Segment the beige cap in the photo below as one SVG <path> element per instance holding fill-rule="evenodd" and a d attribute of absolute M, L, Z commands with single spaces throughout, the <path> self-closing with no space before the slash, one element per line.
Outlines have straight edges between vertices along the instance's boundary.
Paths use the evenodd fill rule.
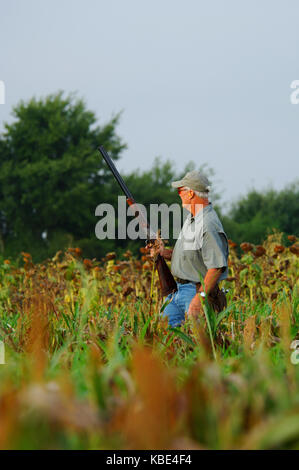
<path fill-rule="evenodd" d="M 181 180 L 172 182 L 172 187 L 177 188 L 181 187 L 186 186 L 195 191 L 204 192 L 208 192 L 210 189 L 210 182 L 205 175 L 196 170 L 187 173 Z"/>

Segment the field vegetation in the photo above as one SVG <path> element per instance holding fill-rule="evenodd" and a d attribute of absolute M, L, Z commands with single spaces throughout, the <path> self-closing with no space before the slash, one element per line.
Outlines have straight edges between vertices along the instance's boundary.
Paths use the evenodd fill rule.
<path fill-rule="evenodd" d="M 181 328 L 170 328 L 160 315 L 163 306 L 157 274 L 143 247 L 139 257 L 127 250 L 120 259 L 113 251 L 101 259 L 85 259 L 81 248 L 70 248 L 39 264 L 33 263 L 30 253 L 22 252 L 22 263 L 3 258 L 0 267 L 0 337 L 5 347 L 5 364 L 0 365 L 0 448 L 5 449 L 299 449 L 299 358 L 294 341 L 299 340 L 299 245 L 295 236 L 289 236 L 287 248 L 279 232 L 269 236 L 262 245 L 230 243 L 229 277 L 221 286 L 229 290 L 227 309 L 217 316 L 204 304 L 202 317 L 195 321 L 187 318 Z"/>

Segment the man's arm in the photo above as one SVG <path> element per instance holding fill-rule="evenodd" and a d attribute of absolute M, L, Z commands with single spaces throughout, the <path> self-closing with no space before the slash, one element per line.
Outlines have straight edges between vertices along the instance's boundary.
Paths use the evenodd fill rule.
<path fill-rule="evenodd" d="M 223 270 L 223 268 L 212 268 L 207 271 L 204 280 L 204 289 L 202 285 L 199 290 L 200 292 L 204 292 L 208 295 L 215 286 L 216 285 Z M 188 311 L 188 315 L 196 317 L 202 312 L 202 306 L 200 297 L 198 293 L 196 294 L 190 303 Z"/>
<path fill-rule="evenodd" d="M 208 270 L 204 279 L 204 289 L 202 285 L 199 290 L 200 292 L 204 292 L 208 295 L 213 289 L 216 285 L 225 267 L 223 268 L 212 268 Z"/>
<path fill-rule="evenodd" d="M 204 279 L 204 287 L 200 286 L 200 292 L 205 291 L 208 295 L 218 282 L 221 275 L 227 268 L 227 258 L 228 252 L 226 238 L 224 234 L 213 231 L 211 232 L 205 232 L 203 236 L 202 255 L 204 263 L 207 269 L 207 272 Z M 198 294 L 192 299 L 189 307 L 188 314 L 196 316 L 202 311 L 201 300 Z"/>

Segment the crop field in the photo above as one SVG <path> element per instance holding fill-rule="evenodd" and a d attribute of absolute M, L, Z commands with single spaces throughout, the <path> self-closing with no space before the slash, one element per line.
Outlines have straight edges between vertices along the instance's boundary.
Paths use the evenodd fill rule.
<path fill-rule="evenodd" d="M 203 305 L 203 315 L 196 320 L 188 317 L 180 328 L 170 328 L 160 314 L 164 306 L 160 293 L 158 276 L 143 248 L 137 258 L 128 251 L 119 260 L 114 253 L 109 253 L 101 260 L 87 260 L 79 248 L 70 248 L 41 264 L 33 264 L 30 253 L 22 253 L 22 263 L 2 259 L 0 266 L 0 360 L 0 449 L 299 449 L 299 354 L 295 341 L 299 339 L 299 244 L 295 236 L 289 236 L 288 246 L 282 245 L 282 234 L 274 233 L 259 247 L 244 242 L 239 248 L 230 240 L 229 278 L 220 286 L 229 289 L 227 309 L 217 316 L 208 305 Z"/>

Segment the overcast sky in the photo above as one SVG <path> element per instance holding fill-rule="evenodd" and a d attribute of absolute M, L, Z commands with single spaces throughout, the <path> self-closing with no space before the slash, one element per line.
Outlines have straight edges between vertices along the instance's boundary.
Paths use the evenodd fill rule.
<path fill-rule="evenodd" d="M 223 194 L 223 200 L 229 202 L 252 187 L 263 189 L 270 185 L 280 190 L 298 177 L 299 106 L 290 103 L 291 82 L 299 79 L 299 0 L 184 0 L 105 0 L 0 0 L 0 78 L 6 85 L 6 104 L 0 106 L 0 126 L 3 130 L 3 121 L 10 121 L 12 106 L 22 99 L 27 100 L 33 96 L 40 97 L 61 90 L 68 92 L 77 91 L 99 118 L 99 124 L 103 124 L 119 111 L 124 110 L 117 130 L 128 146 L 117 166 L 122 170 L 149 169 L 156 155 L 173 160 L 178 170 L 182 169 L 187 161 L 193 160 L 198 166 L 205 162 L 215 169 Z"/>

